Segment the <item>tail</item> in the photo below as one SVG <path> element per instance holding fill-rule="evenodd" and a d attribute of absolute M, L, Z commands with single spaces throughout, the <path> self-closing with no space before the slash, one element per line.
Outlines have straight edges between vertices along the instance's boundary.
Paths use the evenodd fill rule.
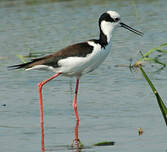
<path fill-rule="evenodd" d="M 23 68 L 24 69 L 30 68 L 30 66 L 32 63 L 33 62 L 28 62 L 26 63 L 15 65 L 10 66 L 6 67 L 10 70 L 21 69 Z"/>
<path fill-rule="evenodd" d="M 10 70 L 19 69 L 23 69 L 21 68 L 26 69 L 27 69 L 31 68 L 36 65 L 47 64 L 45 63 L 45 59 L 46 59 L 51 56 L 49 55 L 47 56 L 46 56 L 38 58 L 33 59 L 29 62 L 21 64 L 9 66 L 7 68 Z M 43 60 L 42 62 L 40 61 Z"/>
<path fill-rule="evenodd" d="M 41 57 L 33 59 L 29 62 L 21 64 L 9 66 L 7 68 L 10 70 L 21 69 L 24 68 L 22 69 L 27 69 L 31 68 L 35 65 L 37 65 L 41 64 L 40 61 L 47 58 L 49 56 L 43 56 L 45 57 Z"/>

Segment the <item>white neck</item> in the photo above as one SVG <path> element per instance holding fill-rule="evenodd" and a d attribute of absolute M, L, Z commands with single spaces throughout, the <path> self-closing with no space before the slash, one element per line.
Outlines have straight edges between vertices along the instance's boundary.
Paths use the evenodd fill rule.
<path fill-rule="evenodd" d="M 112 30 L 113 32 L 114 27 L 113 23 L 104 21 L 102 21 L 101 24 L 101 28 L 102 32 L 106 35 L 107 38 L 107 42 L 110 43 L 112 35 Z"/>

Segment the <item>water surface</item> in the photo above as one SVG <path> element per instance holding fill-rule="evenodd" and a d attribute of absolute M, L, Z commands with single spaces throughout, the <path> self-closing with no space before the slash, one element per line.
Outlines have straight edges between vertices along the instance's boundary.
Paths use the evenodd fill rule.
<path fill-rule="evenodd" d="M 78 101 L 78 108 L 80 117 L 79 136 L 83 144 L 91 147 L 82 151 L 89 152 L 106 152 L 110 151 L 119 152 L 125 151 L 132 152 L 166 152 L 167 148 L 167 130 L 155 98 L 147 84 L 139 72 L 131 73 L 128 68 L 119 68 L 114 66 L 118 64 L 129 64 L 132 57 L 134 61 L 141 56 L 136 54 L 140 50 L 144 52 L 158 45 L 166 42 L 167 36 L 167 22 L 166 17 L 167 5 L 165 0 L 148 0 L 134 1 L 128 0 L 124 1 L 118 0 L 113 1 L 109 0 L 88 0 L 82 1 L 73 0 L 69 1 L 0 1 L 0 16 L 1 20 L 0 27 L 0 95 L 1 99 L 0 104 L 0 151 L 35 152 L 40 151 L 40 117 L 37 84 L 41 81 L 54 74 L 50 72 L 30 71 L 7 71 L 6 66 L 23 62 L 15 55 L 26 55 L 30 52 L 45 52 L 49 51 L 54 52 L 72 43 L 83 41 L 98 37 L 99 34 L 97 21 L 100 14 L 107 10 L 115 10 L 120 13 L 124 22 L 144 32 L 144 37 L 142 38 L 124 29 L 118 29 L 113 36 L 113 44 L 111 53 L 104 63 L 95 71 L 90 74 L 84 76 L 81 80 Z M 73 93 L 71 89 L 70 83 L 74 91 L 75 79 L 60 77 L 46 85 L 43 90 L 44 96 L 45 124 L 45 144 L 47 151 L 70 151 L 67 145 L 71 145 L 74 136 L 75 118 L 73 113 L 72 104 Z M 162 72 L 150 75 L 165 102 L 167 98 L 166 89 L 167 91 L 166 79 L 167 71 L 165 68 Z M 97 147 L 92 147 L 93 144 L 102 141 L 115 141 L 115 146 Z M 140 126 L 144 131 L 143 136 L 138 136 L 137 130 Z"/>

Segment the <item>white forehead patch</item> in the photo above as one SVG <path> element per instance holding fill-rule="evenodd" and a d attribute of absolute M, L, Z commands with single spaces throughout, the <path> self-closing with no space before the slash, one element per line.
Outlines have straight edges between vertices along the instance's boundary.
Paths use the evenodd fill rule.
<path fill-rule="evenodd" d="M 120 16 L 117 12 L 113 11 L 107 11 L 107 12 L 111 17 L 112 18 L 120 18 Z"/>

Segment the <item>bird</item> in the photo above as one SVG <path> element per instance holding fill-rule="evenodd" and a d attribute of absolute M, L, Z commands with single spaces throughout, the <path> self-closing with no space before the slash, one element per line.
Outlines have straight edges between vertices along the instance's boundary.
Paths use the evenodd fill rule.
<path fill-rule="evenodd" d="M 45 84 L 55 78 L 61 75 L 63 76 L 72 77 L 76 77 L 76 81 L 75 92 L 73 99 L 73 108 L 75 115 L 77 121 L 79 121 L 79 117 L 77 109 L 77 98 L 80 79 L 82 75 L 89 73 L 93 71 L 101 65 L 101 64 L 106 58 L 110 52 L 111 50 L 112 41 L 112 37 L 113 31 L 119 27 L 122 27 L 140 36 L 143 36 L 143 32 L 141 32 L 129 26 L 122 22 L 121 23 L 121 19 L 120 14 L 115 11 L 108 10 L 101 15 L 100 16 L 98 22 L 100 32 L 99 33 L 99 38 L 95 39 L 91 39 L 87 41 L 83 42 L 76 43 L 68 46 L 54 53 L 41 57 L 33 59 L 29 62 L 21 64 L 14 65 L 7 67 L 10 69 L 24 69 L 28 71 L 29 70 L 48 70 L 54 72 L 54 75 L 48 79 L 45 80 L 39 83 L 38 86 L 39 93 L 40 103 L 41 124 L 43 124 L 43 108 L 42 89 Z"/>

